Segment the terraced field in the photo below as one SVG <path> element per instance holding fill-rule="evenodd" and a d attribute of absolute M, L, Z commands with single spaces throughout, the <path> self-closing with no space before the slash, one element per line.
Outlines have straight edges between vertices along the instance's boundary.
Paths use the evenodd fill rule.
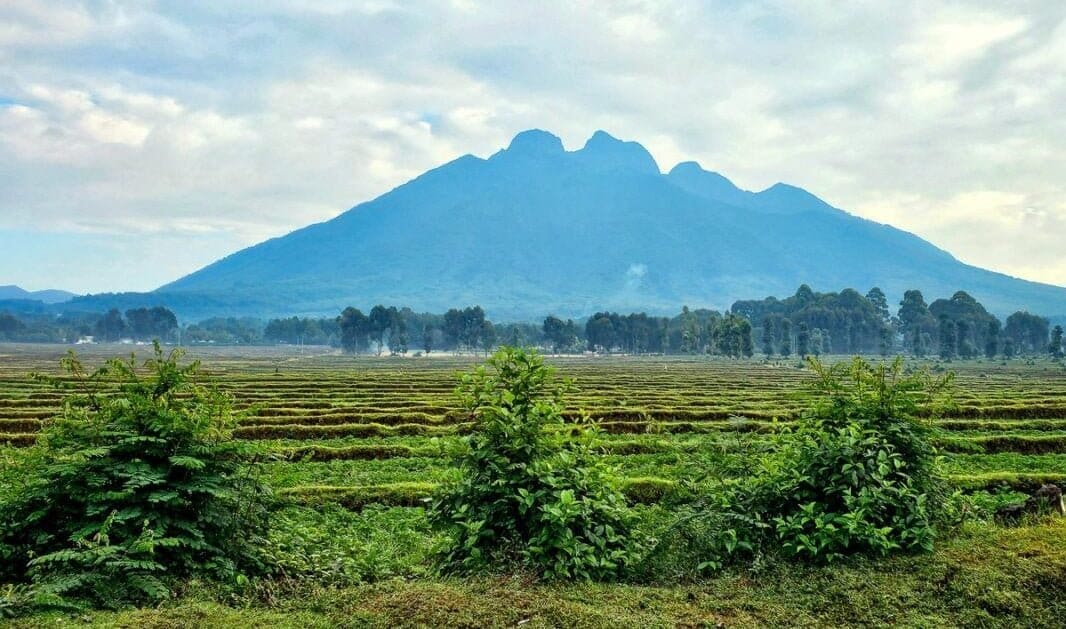
<path fill-rule="evenodd" d="M 277 490 L 297 500 L 363 506 L 370 504 L 416 505 L 430 489 L 451 474 L 448 454 L 468 426 L 452 395 L 456 373 L 478 362 L 473 357 L 381 358 L 340 356 L 321 348 L 217 349 L 194 350 L 221 388 L 230 391 L 246 414 L 236 435 L 255 442 L 263 454 L 262 471 Z M 654 501 L 671 492 L 678 480 L 696 481 L 709 474 L 741 473 L 774 434 L 800 411 L 802 386 L 810 374 L 795 361 L 769 363 L 668 357 L 601 358 L 554 358 L 562 374 L 573 379 L 579 390 L 570 396 L 568 412 L 576 420 L 584 416 L 602 428 L 602 451 L 623 473 L 632 499 Z M 1043 482 L 1066 480 L 1066 369 L 1052 362 L 1015 360 L 1008 363 L 974 361 L 948 365 L 957 372 L 956 407 L 937 420 L 952 479 L 965 489 L 1030 488 Z M 32 372 L 56 373 L 62 347 L 11 345 L 0 350 L 0 443 L 13 447 L 31 444 L 42 423 L 59 409 L 60 394 L 27 376 Z M 94 364 L 131 348 L 95 346 L 80 353 L 88 365 Z"/>
<path fill-rule="evenodd" d="M 429 557 L 437 540 L 423 516 L 422 499 L 454 473 L 449 458 L 468 426 L 452 395 L 457 373 L 479 362 L 476 357 L 384 358 L 340 356 L 324 348 L 199 348 L 191 353 L 244 410 L 237 436 L 250 442 L 258 458 L 249 464 L 283 497 L 273 514 L 268 551 L 291 588 L 234 604 L 197 590 L 161 609 L 30 618 L 24 626 L 248 626 L 248 622 L 274 626 L 542 626 L 824 626 L 900 624 L 922 626 L 1060 626 L 1065 553 L 1061 550 L 1062 518 L 1011 529 L 979 520 L 941 543 L 932 555 L 856 561 L 834 567 L 770 566 L 767 573 L 726 575 L 704 583 L 652 589 L 630 584 L 590 586 L 533 585 L 517 577 L 501 581 L 442 579 L 431 575 Z M 607 358 L 573 357 L 550 360 L 580 388 L 568 398 L 568 414 L 575 422 L 585 416 L 602 428 L 596 439 L 602 455 L 615 465 L 644 532 L 654 536 L 701 483 L 748 473 L 804 404 L 800 393 L 811 374 L 795 360 L 770 362 L 671 357 Z M 1049 360 L 975 361 L 947 365 L 958 373 L 955 409 L 936 419 L 951 481 L 974 497 L 971 504 L 993 506 L 1047 481 L 1066 482 L 1066 368 Z M 28 375 L 34 371 L 58 375 L 63 346 L 0 345 L 0 487 L 45 421 L 59 410 L 61 395 Z M 93 346 L 78 351 L 87 366 L 141 348 Z"/>

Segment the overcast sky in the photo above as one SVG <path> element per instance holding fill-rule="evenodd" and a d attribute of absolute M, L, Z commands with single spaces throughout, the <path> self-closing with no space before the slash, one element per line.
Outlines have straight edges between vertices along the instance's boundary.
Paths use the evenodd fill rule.
<path fill-rule="evenodd" d="M 1034 280 L 1066 285 L 1066 2 L 1042 2 L 602 2 L 302 2 L 281 0 L 148 2 L 76 2 L 4 0 L 0 4 L 0 283 L 91 292 L 152 289 L 244 246 L 338 214 L 462 153 L 488 156 L 521 130 L 535 127 L 554 131 L 573 150 L 598 128 L 645 144 L 664 170 L 691 158 L 755 191 L 781 180 L 806 188 L 839 208 L 915 232 L 970 263 Z"/>

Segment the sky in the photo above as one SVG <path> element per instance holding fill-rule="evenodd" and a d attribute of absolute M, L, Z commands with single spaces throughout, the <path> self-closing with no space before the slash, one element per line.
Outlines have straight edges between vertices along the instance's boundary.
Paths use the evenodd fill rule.
<path fill-rule="evenodd" d="M 803 187 L 839 208 L 914 232 L 971 264 L 1038 281 L 1066 285 L 1066 8 L 1062 0 L 1010 2 L 628 2 L 318 1 L 256 0 L 163 2 L 4 0 L 0 4 L 0 284 L 91 292 L 153 289 L 245 246 L 336 215 L 464 153 L 488 157 L 524 128 L 548 129 L 576 149 L 598 128 L 647 146 L 665 172 L 679 161 L 694 160 L 745 188 L 759 191 L 780 180 Z"/>

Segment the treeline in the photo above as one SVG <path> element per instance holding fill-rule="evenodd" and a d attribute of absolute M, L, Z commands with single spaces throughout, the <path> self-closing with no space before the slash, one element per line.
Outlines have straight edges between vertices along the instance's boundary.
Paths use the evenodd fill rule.
<path fill-rule="evenodd" d="M 1047 319 L 1021 310 L 1001 321 L 963 290 L 927 304 L 920 290 L 907 290 L 894 314 L 883 291 L 875 287 L 864 295 L 852 289 L 821 294 L 803 284 L 792 297 L 735 301 L 728 313 L 684 307 L 673 318 L 639 313 L 598 312 L 582 322 L 549 315 L 539 323 L 495 324 L 479 305 L 451 309 L 442 314 L 418 313 L 407 307 L 376 305 L 367 312 L 349 306 L 338 317 L 258 319 L 254 318 L 213 318 L 180 327 L 174 313 L 162 306 L 109 311 L 103 314 L 67 313 L 59 316 L 37 313 L 16 315 L 0 311 L 0 341 L 49 342 L 148 340 L 188 344 L 263 344 L 330 345 L 351 353 L 404 354 L 411 352 L 455 351 L 488 352 L 501 345 L 538 347 L 555 353 L 708 354 L 732 357 L 844 354 L 910 354 L 916 356 L 938 356 L 945 359 L 1049 354 L 1053 357 L 1063 357 L 1062 326 L 1051 327 Z"/>
<path fill-rule="evenodd" d="M 885 294 L 875 286 L 865 296 L 850 288 L 840 292 L 816 293 L 803 284 L 794 295 L 782 300 L 772 297 L 734 302 L 731 311 L 751 321 L 764 354 L 882 354 L 906 353 L 916 356 L 938 356 L 945 359 L 1049 354 L 1057 359 L 1063 355 L 1062 326 L 1051 329 L 1047 319 L 1024 311 L 1014 312 L 1003 323 L 968 293 L 960 290 L 947 299 L 942 298 L 927 304 L 920 290 L 906 290 L 895 314 L 890 312 Z"/>
<path fill-rule="evenodd" d="M 484 310 L 479 306 L 451 309 L 443 314 L 415 313 L 410 308 L 376 305 L 367 314 L 354 307 L 346 308 L 337 319 L 340 335 L 340 345 L 348 353 L 372 352 L 379 355 L 383 353 L 401 354 L 416 351 L 428 354 L 434 351 L 489 351 L 501 344 L 526 345 L 541 345 L 544 340 L 543 332 L 531 324 L 516 324 L 496 325 L 486 318 Z"/>
<path fill-rule="evenodd" d="M 752 328 L 748 319 L 732 314 L 723 315 L 717 311 L 684 309 L 680 315 L 673 317 L 658 317 L 640 313 L 624 315 L 606 312 L 597 313 L 583 324 L 549 315 L 539 324 L 493 324 L 480 306 L 452 309 L 442 315 L 416 314 L 407 308 L 400 309 L 378 305 L 366 313 L 354 307 L 346 308 L 338 318 L 343 349 L 348 353 L 403 354 L 413 351 L 428 353 L 435 351 L 490 351 L 501 345 L 538 347 L 557 353 L 582 353 L 587 351 L 635 353 L 709 353 L 737 357 L 753 355 Z"/>
<path fill-rule="evenodd" d="M 124 314 L 115 308 L 105 313 L 67 313 L 57 316 L 46 314 L 16 314 L 0 312 L 0 341 L 73 343 L 79 340 L 91 340 L 114 342 L 123 340 L 146 341 L 157 339 L 164 341 L 175 340 L 178 324 L 175 314 L 165 307 L 158 306 L 150 308 L 137 308 L 126 310 Z"/>
<path fill-rule="evenodd" d="M 180 326 L 175 314 L 166 307 L 157 307 L 128 309 L 124 313 L 115 308 L 105 313 L 65 313 L 58 316 L 42 313 L 14 313 L 0 312 L 0 341 L 46 343 L 147 341 L 156 340 L 166 343 L 240 345 L 275 344 L 280 343 L 318 345 L 339 345 L 339 327 L 335 317 L 321 318 L 306 318 L 294 317 L 266 320 L 248 317 L 238 318 L 211 318 L 196 323 Z"/>
<path fill-rule="evenodd" d="M 652 353 L 702 353 L 723 355 L 732 357 L 751 356 L 755 353 L 750 320 L 732 313 L 724 315 L 716 311 L 704 309 L 691 310 L 684 306 L 681 313 L 674 317 L 656 317 L 641 313 L 625 315 L 608 312 L 595 313 L 585 324 L 586 349 L 599 352 Z"/>

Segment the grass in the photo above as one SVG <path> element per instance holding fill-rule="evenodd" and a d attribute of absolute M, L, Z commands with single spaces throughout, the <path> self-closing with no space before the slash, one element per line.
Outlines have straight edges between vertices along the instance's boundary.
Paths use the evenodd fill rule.
<path fill-rule="evenodd" d="M 875 560 L 858 559 L 827 567 L 805 567 L 781 564 L 764 566 L 760 571 L 728 574 L 703 582 L 670 587 L 608 584 L 543 584 L 518 576 L 459 580 L 425 577 L 413 580 L 396 577 L 368 585 L 329 587 L 307 581 L 283 584 L 223 602 L 206 590 L 191 590 L 185 597 L 156 609 L 45 615 L 11 623 L 11 627 L 237 627 L 260 626 L 283 627 L 638 627 L 896 626 L 907 627 L 1060 627 L 1066 608 L 1066 548 L 1059 542 L 1066 533 L 1066 523 L 1060 520 L 1018 528 L 970 527 L 932 554 Z"/>
<path fill-rule="evenodd" d="M 17 627 L 62 626 L 175 627 L 202 626 L 516 626 L 705 626 L 1061 626 L 1066 602 L 1066 522 L 1059 520 L 1006 529 L 988 520 L 970 522 L 959 536 L 942 540 L 933 554 L 850 561 L 824 568 L 774 563 L 696 583 L 571 585 L 535 583 L 519 575 L 461 580 L 434 577 L 429 559 L 436 541 L 421 508 L 423 497 L 455 475 L 450 458 L 468 427 L 452 396 L 456 373 L 475 362 L 469 356 L 423 360 L 315 355 L 292 348 L 200 349 L 193 352 L 247 413 L 237 433 L 258 452 L 256 468 L 282 499 L 274 512 L 269 549 L 285 577 L 256 584 L 238 596 L 189 583 L 181 597 L 157 609 L 37 616 L 11 624 Z M 589 416 L 603 431 L 594 439 L 650 535 L 673 517 L 689 485 L 745 475 L 803 406 L 799 393 L 810 374 L 792 361 L 729 361 L 690 357 L 553 360 L 581 389 L 567 401 L 570 417 Z M 935 420 L 950 479 L 984 515 L 1047 482 L 1066 483 L 1066 370 L 1050 363 L 960 361 L 947 366 L 958 371 L 958 406 Z M 40 427 L 62 404 L 55 392 L 26 377 L 31 370 L 54 372 L 61 347 L 0 346 L 0 492 L 17 484 L 17 466 Z M 90 365 L 114 354 L 114 348 L 86 348 Z"/>

